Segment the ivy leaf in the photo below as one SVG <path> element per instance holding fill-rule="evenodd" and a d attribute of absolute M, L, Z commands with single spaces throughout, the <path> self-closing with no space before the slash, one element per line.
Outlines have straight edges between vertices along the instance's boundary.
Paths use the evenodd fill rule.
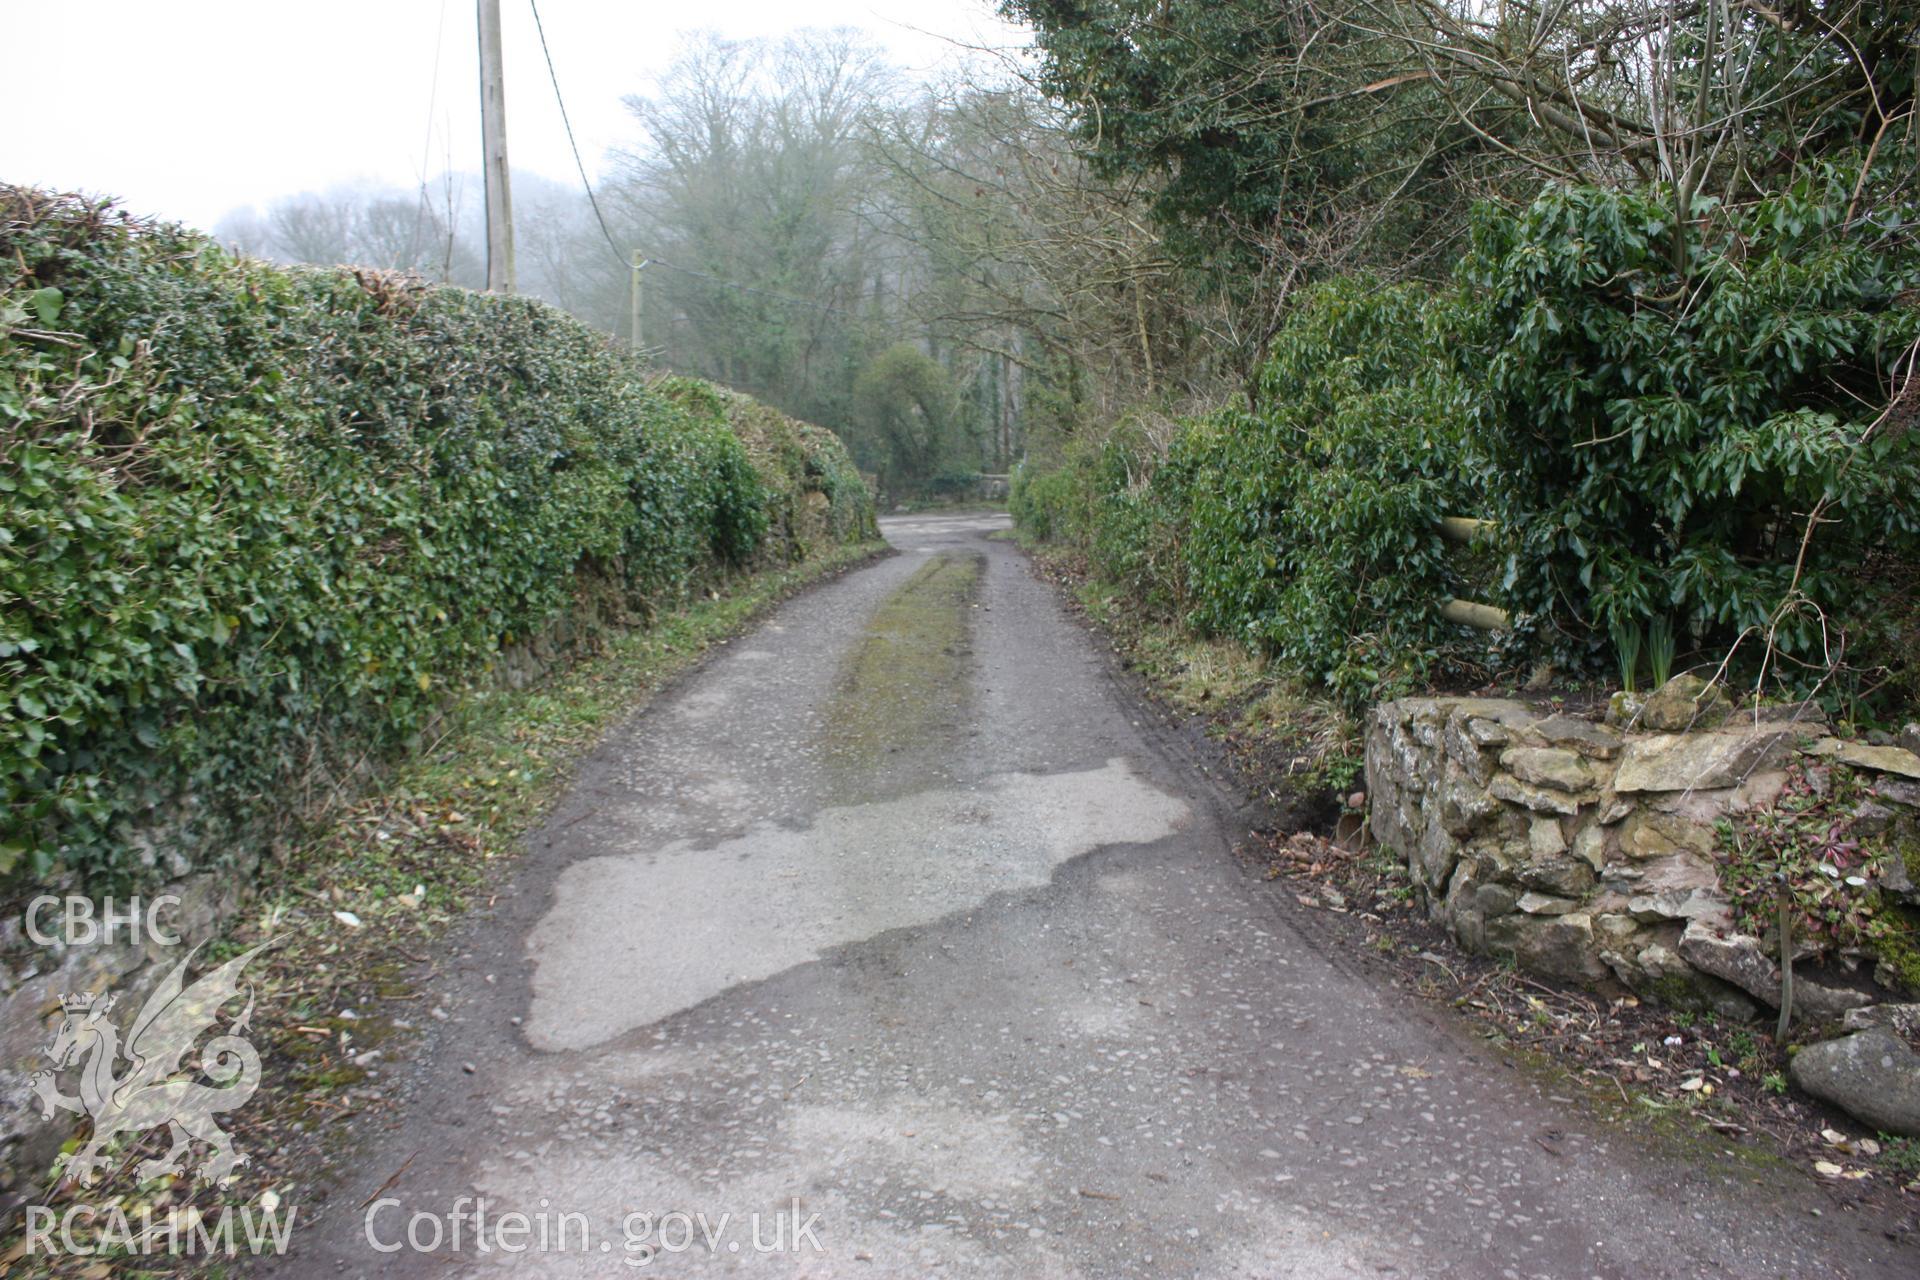
<path fill-rule="evenodd" d="M 65 300 L 61 290 L 54 287 L 43 287 L 28 294 L 28 303 L 32 308 L 42 328 L 51 328 L 56 322 Z"/>

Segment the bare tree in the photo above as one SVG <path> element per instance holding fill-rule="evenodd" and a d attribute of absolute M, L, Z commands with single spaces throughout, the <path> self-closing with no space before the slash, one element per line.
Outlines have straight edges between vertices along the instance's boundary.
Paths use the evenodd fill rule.
<path fill-rule="evenodd" d="M 307 193 L 276 202 L 268 211 L 266 220 L 272 252 L 295 262 L 332 264 L 350 262 L 353 256 L 355 220 L 353 205 L 345 197 Z"/>
<path fill-rule="evenodd" d="M 876 48 L 851 31 L 799 32 L 783 41 L 734 42 L 707 35 L 692 39 L 654 95 L 626 100 L 643 132 L 642 143 L 621 155 L 611 202 L 657 269 L 649 273 L 650 332 L 670 363 L 758 394 L 804 417 L 844 417 L 853 371 L 874 345 L 856 332 L 871 280 L 869 231 L 855 213 L 873 179 L 860 139 L 867 117 L 894 92 L 893 75 Z"/>
<path fill-rule="evenodd" d="M 271 233 L 265 222 L 252 206 L 242 206 L 231 210 L 218 221 L 213 229 L 215 237 L 235 252 L 255 256 L 266 256 L 270 251 Z"/>

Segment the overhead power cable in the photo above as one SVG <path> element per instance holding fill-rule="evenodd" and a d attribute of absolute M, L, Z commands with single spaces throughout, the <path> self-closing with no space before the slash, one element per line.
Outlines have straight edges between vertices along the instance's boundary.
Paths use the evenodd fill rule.
<path fill-rule="evenodd" d="M 572 127 L 536 0 L 529 0 L 543 54 L 576 167 L 602 235 L 619 266 L 626 268 L 630 264 L 611 234 L 586 171 Z M 842 308 L 812 300 L 763 289 L 650 256 L 645 263 L 706 280 L 735 290 L 836 314 L 848 314 Z"/>
<path fill-rule="evenodd" d="M 544 27 L 536 0 L 529 0 L 543 54 L 554 90 L 559 110 L 576 166 L 597 222 L 605 240 L 619 265 L 624 268 L 628 265 L 626 257 L 620 250 L 609 230 L 597 200 L 596 194 L 586 172 L 572 127 L 544 31 Z"/>
<path fill-rule="evenodd" d="M 442 0 L 439 18 L 436 28 L 436 46 L 432 71 L 421 162 L 416 175 L 423 192 L 427 184 L 427 168 L 431 160 L 434 119 L 437 108 L 437 96 L 442 54 L 444 47 L 444 34 L 446 10 L 446 0 Z"/>
<path fill-rule="evenodd" d="M 443 50 L 447 0 L 442 0 L 436 28 L 436 42 L 422 150 L 422 159 L 417 171 L 420 205 L 416 218 L 416 234 L 432 215 L 432 206 L 427 177 L 427 170 L 431 160 L 434 118 L 437 107 L 438 84 Z"/>

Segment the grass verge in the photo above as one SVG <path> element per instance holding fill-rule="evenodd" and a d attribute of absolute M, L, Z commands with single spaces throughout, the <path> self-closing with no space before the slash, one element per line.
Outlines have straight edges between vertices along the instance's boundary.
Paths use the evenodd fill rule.
<path fill-rule="evenodd" d="M 165 1129 L 151 1131 L 110 1150 L 113 1173 L 89 1189 L 61 1181 L 56 1168 L 26 1198 L 59 1214 L 82 1204 L 91 1210 L 74 1235 L 100 1251 L 90 1256 L 28 1255 L 22 1231 L 0 1257 L 0 1274 L 82 1276 L 176 1274 L 187 1260 L 167 1254 L 167 1239 L 185 1241 L 193 1224 L 226 1208 L 294 1210 L 324 1184 L 327 1166 L 395 1105 L 379 1071 L 435 1007 L 415 982 L 437 943 L 497 887 L 530 832 L 565 789 L 574 764 L 672 678 L 795 592 L 881 555 L 884 543 L 838 549 L 800 566 L 741 579 L 730 594 L 706 598 L 611 639 L 603 650 L 528 688 L 475 690 L 450 711 L 434 740 L 384 778 L 368 795 L 299 835 L 283 856 L 260 869 L 250 903 L 203 952 L 194 970 L 274 939 L 245 972 L 254 994 L 249 1038 L 262 1058 L 261 1084 L 251 1103 L 221 1119 L 249 1161 L 225 1187 L 208 1187 L 181 1173 L 138 1182 L 134 1166 L 166 1151 Z M 201 1256 L 186 1265 L 196 1275 L 226 1275 L 221 1263 Z"/>

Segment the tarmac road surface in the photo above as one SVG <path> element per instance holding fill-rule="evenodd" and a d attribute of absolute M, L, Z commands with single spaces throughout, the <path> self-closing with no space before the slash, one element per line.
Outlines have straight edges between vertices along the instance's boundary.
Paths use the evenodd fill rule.
<path fill-rule="evenodd" d="M 1444 1014 L 1361 974 L 1315 938 L 1301 908 L 1235 862 L 1233 807 L 1110 675 L 1108 658 L 997 531 L 1003 516 L 918 516 L 882 522 L 899 553 L 795 598 L 638 713 L 591 757 L 493 911 L 454 941 L 425 1000 L 444 1014 L 405 1067 L 396 1128 L 367 1134 L 342 1186 L 276 1270 L 292 1276 L 627 1275 L 1106 1277 L 1634 1277 L 1916 1276 L 1920 1260 L 1825 1200 L 1793 1171 L 1711 1166 L 1615 1133 L 1492 1055 Z"/>

